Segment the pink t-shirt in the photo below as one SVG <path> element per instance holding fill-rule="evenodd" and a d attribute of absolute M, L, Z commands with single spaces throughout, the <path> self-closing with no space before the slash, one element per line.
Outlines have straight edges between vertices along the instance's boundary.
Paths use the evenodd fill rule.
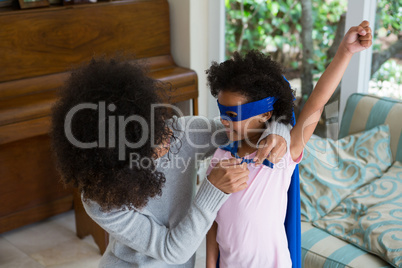
<path fill-rule="evenodd" d="M 295 166 L 302 158 L 302 154 L 294 163 L 288 151 L 279 163 L 275 164 L 273 169 L 263 165 L 256 166 L 253 164 L 248 164 L 249 172 L 248 188 L 239 192 L 232 194 L 218 212 L 216 220 L 218 227 L 216 240 L 219 244 L 220 256 L 220 268 L 231 267 L 277 267 L 284 268 L 292 266 L 284 224 L 286 214 L 287 202 L 287 192 Z M 233 158 L 230 152 L 218 149 L 214 155 L 207 173 L 208 174 L 217 160 Z M 256 154 L 254 153 L 247 157 L 252 159 Z"/>

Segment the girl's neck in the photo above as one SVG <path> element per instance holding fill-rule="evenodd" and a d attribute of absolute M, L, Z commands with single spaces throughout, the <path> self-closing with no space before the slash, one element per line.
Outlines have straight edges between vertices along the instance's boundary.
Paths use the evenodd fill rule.
<path fill-rule="evenodd" d="M 256 137 L 255 137 L 245 140 L 238 141 L 238 150 L 237 152 L 238 156 L 243 157 L 250 154 L 254 153 L 257 149 L 257 144 L 260 137 L 258 136 Z"/>

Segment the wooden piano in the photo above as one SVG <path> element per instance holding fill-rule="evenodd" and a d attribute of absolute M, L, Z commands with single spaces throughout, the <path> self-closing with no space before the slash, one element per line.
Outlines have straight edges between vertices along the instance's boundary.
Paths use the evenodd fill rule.
<path fill-rule="evenodd" d="M 59 175 L 54 168 L 48 134 L 51 108 L 56 98 L 56 90 L 68 76 L 70 69 L 90 60 L 94 56 L 113 55 L 117 52 L 135 54 L 137 58 L 146 59 L 150 67 L 150 76 L 172 84 L 175 89 L 171 96 L 172 103 L 188 100 L 192 100 L 195 115 L 198 108 L 197 101 L 198 93 L 196 72 L 177 66 L 171 57 L 169 18 L 169 9 L 167 0 L 132 0 L 128 1 L 103 2 L 83 5 L 59 6 L 28 10 L 16 10 L 0 9 L 0 205 L 0 233 L 73 209 L 73 199 L 76 212 L 77 236 L 82 237 L 92 233 L 103 254 L 108 242 L 108 235 L 88 217 L 82 207 L 80 199 L 73 189 L 65 189 L 59 181 Z"/>

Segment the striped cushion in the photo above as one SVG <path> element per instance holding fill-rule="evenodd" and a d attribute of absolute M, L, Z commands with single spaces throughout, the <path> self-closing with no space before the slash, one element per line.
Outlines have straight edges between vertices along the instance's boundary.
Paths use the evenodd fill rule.
<path fill-rule="evenodd" d="M 357 267 L 372 268 L 387 267 L 391 268 L 391 266 L 381 259 L 346 242 L 333 236 L 328 233 L 313 226 L 307 222 L 301 222 L 302 234 L 302 267 L 309 268 L 322 268 L 320 267 L 328 268 Z"/>
<path fill-rule="evenodd" d="M 391 141 L 390 143 L 393 159 L 402 162 L 402 101 L 400 101 L 388 98 L 380 97 L 357 93 L 355 93 L 349 97 L 346 105 L 340 127 L 339 138 L 340 139 L 348 135 L 367 130 L 382 124 L 388 124 L 390 128 Z"/>

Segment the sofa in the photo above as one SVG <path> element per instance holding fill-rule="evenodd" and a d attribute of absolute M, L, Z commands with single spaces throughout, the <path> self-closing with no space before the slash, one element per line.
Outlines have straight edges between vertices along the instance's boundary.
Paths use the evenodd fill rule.
<path fill-rule="evenodd" d="M 302 231 L 302 266 L 307 268 L 332 267 L 402 267 L 402 101 L 357 93 L 351 95 L 347 101 L 340 127 L 338 140 L 323 139 L 318 137 L 312 138 L 306 146 L 303 159 L 299 166 L 300 176 Z"/>

